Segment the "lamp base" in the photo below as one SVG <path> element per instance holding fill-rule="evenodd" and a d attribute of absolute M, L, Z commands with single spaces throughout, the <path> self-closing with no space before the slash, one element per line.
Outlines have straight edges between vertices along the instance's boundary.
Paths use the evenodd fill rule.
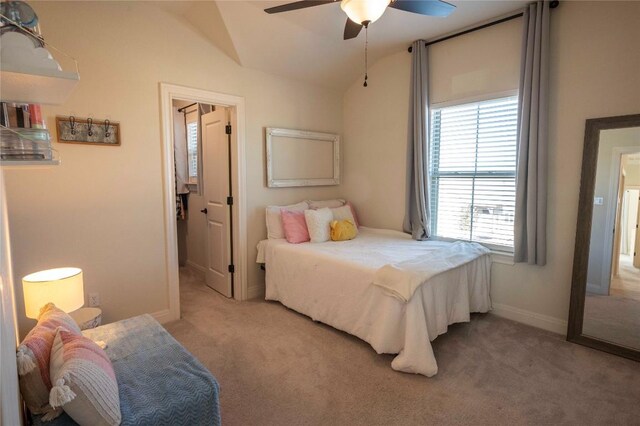
<path fill-rule="evenodd" d="M 70 313 L 69 314 L 74 320 L 78 325 L 81 330 L 95 328 L 101 325 L 101 309 L 94 307 L 84 307 Z"/>

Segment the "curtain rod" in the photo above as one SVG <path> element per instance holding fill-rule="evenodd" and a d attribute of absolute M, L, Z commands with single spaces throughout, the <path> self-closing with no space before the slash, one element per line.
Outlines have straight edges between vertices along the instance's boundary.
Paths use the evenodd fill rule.
<path fill-rule="evenodd" d="M 195 105 L 198 105 L 198 103 L 196 102 L 178 109 L 178 112 L 182 112 L 187 109 Z"/>
<path fill-rule="evenodd" d="M 467 34 L 486 28 L 505 22 L 512 20 L 519 17 L 523 16 L 523 11 L 515 14 L 504 17 L 497 20 L 493 21 L 474 27 L 437 39 L 431 41 L 425 42 L 425 46 L 429 46 L 438 43 Z M 558 0 L 554 0 L 550 2 L 550 8 L 557 8 L 560 2 Z M 412 53 L 412 46 L 408 46 L 408 52 Z"/>

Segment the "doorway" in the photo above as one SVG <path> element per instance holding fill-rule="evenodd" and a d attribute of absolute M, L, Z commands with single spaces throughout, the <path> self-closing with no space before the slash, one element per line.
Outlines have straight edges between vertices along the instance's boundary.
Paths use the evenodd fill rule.
<path fill-rule="evenodd" d="M 620 164 L 620 176 L 615 231 L 615 240 L 610 290 L 609 294 L 634 299 L 640 301 L 640 233 L 638 229 L 640 222 L 640 152 L 622 154 Z"/>
<path fill-rule="evenodd" d="M 176 184 L 176 201 L 178 256 L 179 266 L 187 266 L 202 274 L 206 285 L 227 297 L 233 297 L 234 263 L 232 247 L 233 243 L 232 221 L 233 213 L 231 150 L 232 125 L 230 108 L 224 106 L 185 101 L 173 100 L 174 149 Z"/>
<path fill-rule="evenodd" d="M 172 319 L 179 319 L 179 264 L 193 266 L 206 276 L 207 285 L 224 295 L 239 300 L 247 299 L 246 270 L 246 227 L 244 167 L 244 98 L 180 86 L 160 83 L 163 138 L 163 149 L 166 249 L 170 297 L 170 311 Z"/>

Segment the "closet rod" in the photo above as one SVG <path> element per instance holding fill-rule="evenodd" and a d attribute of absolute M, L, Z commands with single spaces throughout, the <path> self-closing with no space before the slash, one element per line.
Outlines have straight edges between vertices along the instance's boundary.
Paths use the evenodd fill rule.
<path fill-rule="evenodd" d="M 182 112 L 187 109 L 193 106 L 198 105 L 198 103 L 196 102 L 178 109 L 178 112 Z"/>
<path fill-rule="evenodd" d="M 425 46 L 428 46 L 444 41 L 461 36 L 467 34 L 486 28 L 505 22 L 512 20 L 519 17 L 523 16 L 523 11 L 515 14 L 504 17 L 497 20 L 493 21 L 474 27 L 437 39 L 431 41 L 425 42 Z M 556 8 L 559 4 L 559 0 L 555 0 L 550 2 L 550 8 Z M 412 53 L 412 46 L 408 46 L 408 52 Z"/>

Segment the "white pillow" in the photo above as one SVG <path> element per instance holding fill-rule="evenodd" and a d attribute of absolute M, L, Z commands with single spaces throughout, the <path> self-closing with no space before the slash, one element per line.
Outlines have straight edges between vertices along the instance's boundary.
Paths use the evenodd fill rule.
<path fill-rule="evenodd" d="M 333 219 L 333 213 L 330 208 L 323 208 L 316 210 L 305 210 L 305 219 L 309 233 L 311 242 L 316 243 L 325 242 L 330 240 L 330 224 Z"/>
<path fill-rule="evenodd" d="M 266 216 L 267 238 L 270 239 L 284 239 L 285 237 L 281 216 L 281 210 L 285 209 L 293 211 L 303 211 L 309 208 L 308 202 L 304 201 L 293 205 L 285 206 L 268 206 L 266 209 Z"/>
<path fill-rule="evenodd" d="M 328 207 L 329 208 L 336 208 L 345 205 L 345 200 L 343 199 L 333 199 L 331 200 L 326 200 L 320 201 L 308 200 L 310 210 L 311 209 L 319 209 Z"/>
<path fill-rule="evenodd" d="M 354 225 L 356 224 L 350 205 L 346 205 L 341 207 L 336 208 L 332 208 L 331 211 L 332 211 L 334 220 L 350 220 Z"/>

